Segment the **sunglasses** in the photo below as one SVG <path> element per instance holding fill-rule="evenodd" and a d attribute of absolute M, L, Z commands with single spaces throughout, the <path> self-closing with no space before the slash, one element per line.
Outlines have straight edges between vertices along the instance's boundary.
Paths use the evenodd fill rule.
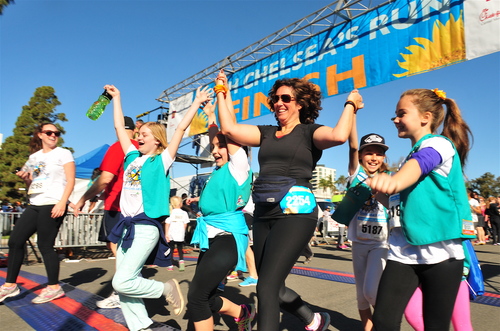
<path fill-rule="evenodd" d="M 51 136 L 53 134 L 57 137 L 58 137 L 62 134 L 61 133 L 60 131 L 54 131 L 46 130 L 48 131 L 43 131 L 41 132 L 47 135 L 47 136 Z"/>
<path fill-rule="evenodd" d="M 271 98 L 273 103 L 277 103 L 280 99 L 280 97 L 282 101 L 284 102 L 282 103 L 290 103 L 290 102 L 295 100 L 295 98 L 290 95 L 286 94 L 281 94 L 283 95 L 275 95 Z"/>

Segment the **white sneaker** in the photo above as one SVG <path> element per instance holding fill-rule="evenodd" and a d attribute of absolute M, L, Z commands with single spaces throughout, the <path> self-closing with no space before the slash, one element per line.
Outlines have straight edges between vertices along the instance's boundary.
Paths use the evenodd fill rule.
<path fill-rule="evenodd" d="M 54 289 L 50 287 L 47 286 L 47 287 L 43 289 L 41 293 L 37 297 L 32 300 L 32 303 L 39 304 L 48 302 L 59 298 L 64 296 L 65 294 L 64 290 L 59 286 L 58 288 Z"/>
<path fill-rule="evenodd" d="M 0 288 L 0 302 L 3 302 L 6 298 L 11 297 L 18 296 L 16 295 L 20 294 L 20 290 L 16 283 L 16 285 L 14 286 L 9 288 L 2 286 Z"/>
<path fill-rule="evenodd" d="M 98 301 L 96 301 L 96 305 L 98 308 L 107 309 L 117 308 L 121 308 L 120 302 L 119 300 L 119 296 L 117 292 L 113 292 L 110 296 L 102 300 Z"/>

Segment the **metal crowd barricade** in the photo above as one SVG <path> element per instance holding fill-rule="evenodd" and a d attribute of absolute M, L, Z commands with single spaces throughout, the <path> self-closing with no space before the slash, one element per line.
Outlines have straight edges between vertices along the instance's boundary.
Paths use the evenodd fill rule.
<path fill-rule="evenodd" d="M 8 239 L 3 237 L 5 237 L 9 236 L 12 231 L 16 218 L 17 218 L 22 214 L 19 212 L 0 212 L 0 249 L 3 249 L 8 248 Z"/>
<path fill-rule="evenodd" d="M 55 247 L 81 247 L 104 246 L 107 244 L 98 240 L 99 231 L 103 217 L 103 213 L 83 213 L 76 217 L 72 214 L 68 213 L 64 219 L 55 242 Z"/>
<path fill-rule="evenodd" d="M 104 246 L 107 244 L 98 240 L 99 231 L 103 217 L 103 213 L 81 214 L 77 217 L 70 213 L 68 213 L 64 219 L 55 241 L 55 247 L 81 247 Z M 20 213 L 0 213 L 0 228 L 1 236 L 0 249 L 4 249 L 8 248 L 8 238 L 3 238 L 9 236 L 13 229 L 16 218 L 22 214 Z M 36 239 L 31 242 L 36 245 Z"/>

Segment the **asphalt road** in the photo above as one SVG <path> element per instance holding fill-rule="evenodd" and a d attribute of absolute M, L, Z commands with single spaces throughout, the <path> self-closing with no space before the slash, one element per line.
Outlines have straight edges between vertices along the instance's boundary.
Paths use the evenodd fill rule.
<path fill-rule="evenodd" d="M 338 250 L 335 246 L 324 244 L 313 248 L 314 257 L 311 263 L 303 264 L 304 257 L 300 258 L 287 280 L 287 286 L 298 292 L 314 311 L 327 311 L 331 317 L 331 324 L 328 330 L 362 330 L 355 301 L 355 288 L 352 282 L 352 263 L 350 250 Z M 111 290 L 110 282 L 113 276 L 114 260 L 108 258 L 109 254 L 105 249 L 91 249 L 87 250 L 75 249 L 71 258 L 61 262 L 60 280 L 65 284 L 65 290 L 82 295 L 89 295 L 84 305 L 93 312 L 95 300 L 108 295 Z M 490 245 L 476 246 L 476 251 L 482 266 L 489 301 L 485 303 L 471 302 L 472 321 L 475 330 L 496 330 L 500 324 L 500 246 Z M 0 304 L 0 330 L 59 330 L 63 328 L 41 323 L 34 323 L 33 319 L 40 319 L 57 314 L 50 303 L 38 305 L 43 317 L 23 316 L 22 312 L 29 308 L 32 303 L 25 303 L 23 309 L 14 307 L 16 298 L 8 298 L 4 304 Z M 168 307 L 163 299 L 145 301 L 153 320 L 168 326 L 163 330 L 194 330 L 189 324 L 187 311 L 178 317 L 171 315 Z M 165 281 L 175 276 L 185 295 L 195 270 L 197 253 L 193 251 L 187 254 L 186 271 L 180 273 L 176 267 L 173 272 L 163 268 L 144 268 L 143 273 L 144 277 Z M 257 302 L 255 287 L 238 287 L 238 282 L 229 282 L 223 295 L 237 303 Z M 280 330 L 304 330 L 299 320 L 293 316 L 283 313 Z M 32 261 L 28 265 L 24 265 L 22 270 L 33 276 L 35 280 L 44 278 L 45 272 L 43 264 Z M 216 318 L 216 330 L 234 330 L 234 324 L 227 317 Z M 6 267 L 0 269 L 0 283 L 4 282 Z M 403 320 L 402 331 L 413 329 Z M 113 309 L 112 315 L 120 315 L 120 309 Z M 74 328 L 74 330 L 83 329 L 83 326 Z M 107 330 L 116 330 L 112 327 Z"/>

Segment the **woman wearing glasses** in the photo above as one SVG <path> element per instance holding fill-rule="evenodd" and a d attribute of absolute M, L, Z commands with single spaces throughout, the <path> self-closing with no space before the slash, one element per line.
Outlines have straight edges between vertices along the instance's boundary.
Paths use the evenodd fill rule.
<path fill-rule="evenodd" d="M 75 181 L 75 164 L 72 154 L 69 150 L 57 147 L 59 139 L 61 133 L 55 125 L 50 123 L 44 123 L 37 127 L 30 142 L 31 155 L 25 165 L 16 174 L 23 179 L 29 188 L 28 193 L 30 201 L 29 205 L 17 221 L 9 240 L 9 255 L 7 275 L 5 284 L 0 287 L 0 302 L 7 298 L 18 295 L 20 290 L 16 283 L 24 257 L 24 249 L 26 241 L 36 232 L 37 236 L 37 244 L 43 257 L 48 279 L 48 284 L 32 302 L 37 304 L 47 302 L 64 296 L 64 292 L 59 283 L 59 261 L 58 256 L 54 249 L 54 242 L 67 210 L 68 199 L 73 189 Z"/>
<path fill-rule="evenodd" d="M 314 84 L 304 79 L 289 78 L 276 81 L 268 95 L 268 103 L 277 121 L 276 126 L 261 126 L 237 124 L 234 119 L 223 112 L 219 113 L 222 132 L 234 141 L 242 145 L 260 147 L 259 153 L 260 175 L 254 184 L 253 198 L 255 205 L 253 229 L 254 237 L 254 249 L 259 279 L 257 286 L 258 308 L 258 331 L 278 330 L 280 321 L 280 308 L 293 314 L 300 319 L 308 330 L 327 330 L 330 319 L 328 313 L 315 313 L 303 302 L 298 294 L 285 286 L 285 280 L 301 252 L 312 236 L 317 222 L 317 208 L 315 198 L 311 191 L 312 172 L 321 156 L 324 149 L 343 144 L 348 138 L 356 111 L 363 107 L 362 97 L 355 91 L 350 93 L 341 116 L 335 127 L 322 126 L 314 123 L 321 109 L 321 93 Z M 268 191 L 281 191 L 282 195 L 268 195 Z M 217 78 L 227 80 L 222 71 Z"/>

